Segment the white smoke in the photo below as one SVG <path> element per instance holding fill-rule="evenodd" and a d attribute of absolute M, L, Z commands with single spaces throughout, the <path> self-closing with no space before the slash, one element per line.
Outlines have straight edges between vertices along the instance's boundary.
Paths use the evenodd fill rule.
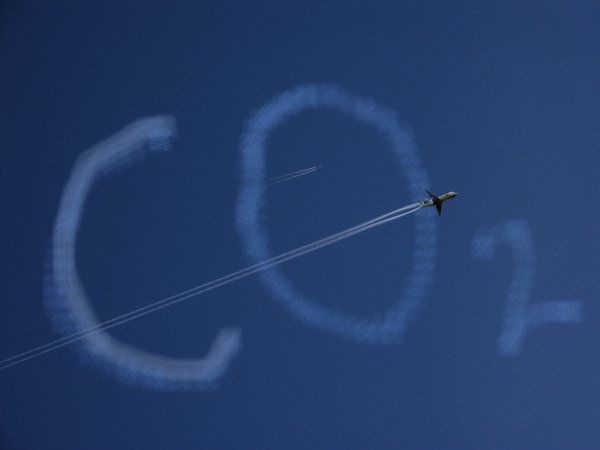
<path fill-rule="evenodd" d="M 528 223 L 523 220 L 509 220 L 491 228 L 482 229 L 476 236 L 472 243 L 472 253 L 477 258 L 491 260 L 494 256 L 496 247 L 503 244 L 508 244 L 513 251 L 514 265 L 513 274 L 509 286 L 503 317 L 502 331 L 498 339 L 497 348 L 498 354 L 505 356 L 517 356 L 521 351 L 527 332 L 542 324 L 560 323 L 573 323 L 580 322 L 583 318 L 583 307 L 582 302 L 577 300 L 557 301 L 549 301 L 530 305 L 531 293 L 535 277 L 535 270 L 536 264 L 534 246 L 531 231 Z"/>
<path fill-rule="evenodd" d="M 199 359 L 176 359 L 149 353 L 120 342 L 110 336 L 98 321 L 78 274 L 76 262 L 76 240 L 87 197 L 96 180 L 138 159 L 149 151 L 164 151 L 170 148 L 170 141 L 175 133 L 175 120 L 167 116 L 158 116 L 137 121 L 82 154 L 76 163 L 64 190 L 54 228 L 51 249 L 49 273 L 46 277 L 45 294 L 46 304 L 51 318 L 65 336 L 65 340 L 82 333 L 78 340 L 83 358 L 128 382 L 158 389 L 209 388 L 222 376 L 232 359 L 238 354 L 241 344 L 240 330 L 233 328 L 221 329 L 207 356 Z M 84 333 L 93 328 L 94 333 Z"/>
<path fill-rule="evenodd" d="M 327 109 L 340 112 L 358 121 L 374 127 L 387 141 L 401 171 L 407 180 L 409 192 L 412 198 L 418 198 L 423 187 L 430 185 L 417 153 L 417 149 L 409 132 L 401 126 L 394 112 L 368 99 L 362 98 L 332 85 L 303 85 L 282 93 L 259 109 L 250 119 L 241 140 L 242 184 L 236 207 L 236 222 L 242 245 L 250 262 L 254 263 L 271 258 L 267 233 L 263 223 L 263 211 L 266 201 L 265 187 L 267 182 L 265 171 L 267 143 L 272 132 L 300 112 L 306 110 Z M 261 282 L 271 296 L 296 318 L 308 325 L 314 326 L 363 343 L 395 343 L 401 340 L 409 320 L 414 318 L 432 284 L 437 241 L 436 224 L 430 215 L 416 215 L 416 236 L 412 267 L 407 283 L 399 294 L 398 299 L 389 311 L 372 318 L 357 318 L 324 305 L 298 290 L 278 267 L 260 273 Z"/>

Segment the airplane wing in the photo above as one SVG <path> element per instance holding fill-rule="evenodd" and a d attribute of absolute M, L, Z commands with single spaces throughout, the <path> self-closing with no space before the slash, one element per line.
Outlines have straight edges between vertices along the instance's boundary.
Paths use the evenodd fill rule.
<path fill-rule="evenodd" d="M 438 214 L 438 216 L 440 216 L 442 212 L 442 205 L 441 203 L 437 203 L 435 204 Z"/>
<path fill-rule="evenodd" d="M 437 199 L 437 196 L 435 195 L 431 192 L 425 189 L 423 190 L 433 199 Z"/>

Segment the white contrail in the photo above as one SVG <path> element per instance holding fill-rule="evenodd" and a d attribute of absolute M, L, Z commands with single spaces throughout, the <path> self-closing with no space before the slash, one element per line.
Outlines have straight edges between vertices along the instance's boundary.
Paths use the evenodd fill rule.
<path fill-rule="evenodd" d="M 303 246 L 262 262 L 177 294 L 113 318 L 89 328 L 5 359 L 0 362 L 0 371 L 50 352 L 80 340 L 90 334 L 115 327 L 168 307 L 188 299 L 271 267 L 296 258 L 355 235 L 398 219 L 422 209 L 418 202 L 392 211 L 360 224 Z"/>
<path fill-rule="evenodd" d="M 276 258 L 269 252 L 266 231 L 261 221 L 261 209 L 265 203 L 265 188 L 269 182 L 277 183 L 313 172 L 316 168 L 305 169 L 270 180 L 265 177 L 265 151 L 270 133 L 294 114 L 305 109 L 327 108 L 339 111 L 358 121 L 373 127 L 387 140 L 408 182 L 409 196 L 416 198 L 420 193 L 418 187 L 430 185 L 409 132 L 398 123 L 394 112 L 368 99 L 361 98 L 333 86 L 307 85 L 287 91 L 266 104 L 252 116 L 241 139 L 242 181 L 236 208 L 237 227 L 252 270 L 243 270 L 103 323 L 96 317 L 93 305 L 78 274 L 76 243 L 87 199 L 94 185 L 104 177 L 153 151 L 169 150 L 171 141 L 175 135 L 175 120 L 169 116 L 150 117 L 138 120 L 83 153 L 76 163 L 62 195 L 52 237 L 49 263 L 44 282 L 44 302 L 50 318 L 64 338 L 0 362 L 0 370 L 72 342 L 80 342 L 78 349 L 83 361 L 102 368 L 104 372 L 126 382 L 154 389 L 212 389 L 240 352 L 242 343 L 241 328 L 225 327 L 219 331 L 208 352 L 199 359 L 173 358 L 151 353 L 121 342 L 104 330 L 177 302 L 256 272 L 260 272 L 260 280 L 274 297 L 292 311 L 293 315 L 306 323 L 364 343 L 394 343 L 399 341 L 409 320 L 415 316 L 433 280 L 436 243 L 436 224 L 429 215 L 417 215 L 414 253 L 412 267 L 398 299 L 386 313 L 373 318 L 357 318 L 321 305 L 294 289 L 276 264 L 412 212 L 411 208 L 401 212 L 397 210 L 348 230 Z"/>
<path fill-rule="evenodd" d="M 303 176 L 314 172 L 320 169 L 323 166 L 314 166 L 312 167 L 296 171 L 275 177 L 269 179 L 267 183 L 268 186 L 272 186 L 281 183 Z"/>

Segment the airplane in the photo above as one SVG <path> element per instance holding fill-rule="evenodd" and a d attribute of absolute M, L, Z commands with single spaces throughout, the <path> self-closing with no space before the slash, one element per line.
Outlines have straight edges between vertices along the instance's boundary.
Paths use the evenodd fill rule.
<path fill-rule="evenodd" d="M 456 197 L 458 193 L 452 191 L 444 194 L 438 197 L 426 189 L 425 191 L 431 198 L 419 201 L 420 206 L 423 207 L 435 206 L 439 216 L 442 212 L 442 206 L 443 202 L 449 199 Z"/>

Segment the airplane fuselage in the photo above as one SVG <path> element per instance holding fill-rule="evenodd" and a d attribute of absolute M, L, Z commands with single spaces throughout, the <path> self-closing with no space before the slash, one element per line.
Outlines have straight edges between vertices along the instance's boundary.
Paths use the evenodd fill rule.
<path fill-rule="evenodd" d="M 455 192 L 450 192 L 446 193 L 439 197 L 442 202 L 449 199 L 456 197 L 459 194 Z"/>
<path fill-rule="evenodd" d="M 419 203 L 421 207 L 425 207 L 436 206 L 437 212 L 438 210 L 438 215 L 441 215 L 442 205 L 443 202 L 452 198 L 457 197 L 458 193 L 451 191 L 440 196 L 436 196 L 430 192 L 426 191 L 430 197 L 429 199 L 425 199 L 420 201 Z"/>

